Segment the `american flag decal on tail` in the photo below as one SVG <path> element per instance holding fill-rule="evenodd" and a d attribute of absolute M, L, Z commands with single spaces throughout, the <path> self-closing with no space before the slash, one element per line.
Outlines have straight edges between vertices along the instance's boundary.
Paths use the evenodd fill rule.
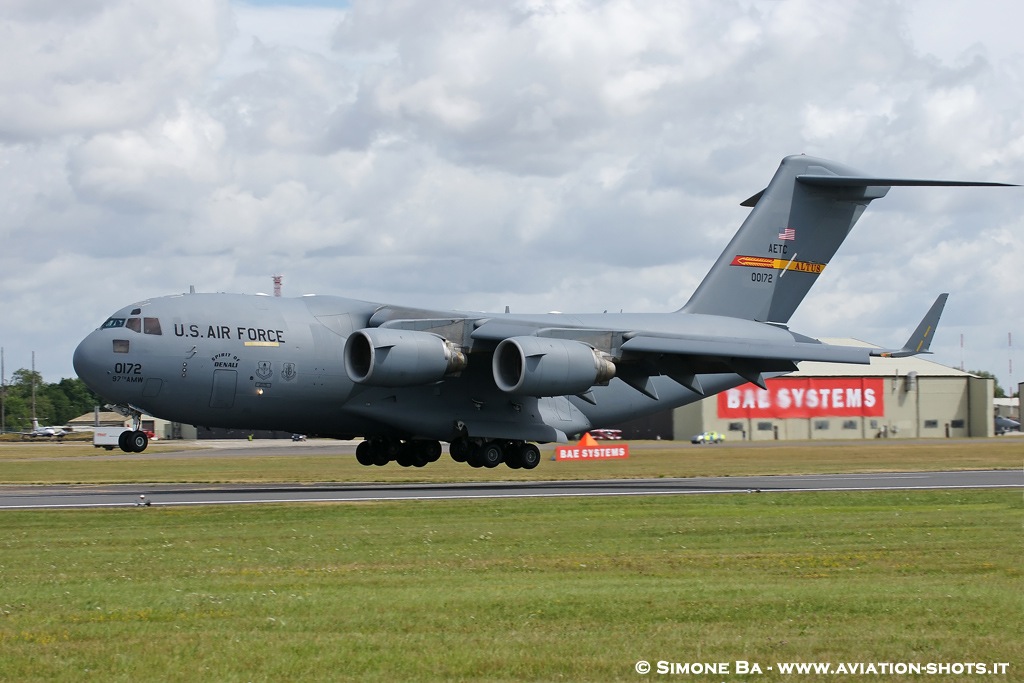
<path fill-rule="evenodd" d="M 785 240 L 790 241 L 795 240 L 796 236 L 796 232 L 794 228 L 786 227 L 781 230 L 778 235 L 778 240 Z"/>

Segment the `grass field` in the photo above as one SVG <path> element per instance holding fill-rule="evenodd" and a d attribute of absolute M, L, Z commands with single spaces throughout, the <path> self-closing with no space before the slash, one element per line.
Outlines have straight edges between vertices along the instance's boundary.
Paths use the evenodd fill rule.
<path fill-rule="evenodd" d="M 630 459 L 587 462 L 550 462 L 553 447 L 545 447 L 543 462 L 533 471 L 513 470 L 503 466 L 492 470 L 472 468 L 452 461 L 445 453 L 440 461 L 423 468 L 403 468 L 394 463 L 382 468 L 360 466 L 351 453 L 329 447 L 287 448 L 288 455 L 249 456 L 244 448 L 230 453 L 220 449 L 181 452 L 181 443 L 156 443 L 145 454 L 113 455 L 85 444 L 0 444 L 0 483 L 21 484 L 40 483 L 223 482 L 426 482 L 552 480 L 602 478 L 638 478 L 931 470 L 986 469 L 1018 469 L 1024 466 L 1024 438 L 999 438 L 956 441 L 887 441 L 823 443 L 783 442 L 761 445 L 694 446 L 683 442 L 634 442 Z"/>
<path fill-rule="evenodd" d="M 0 513 L 0 681 L 332 681 L 645 680 L 633 670 L 635 662 L 758 662 L 762 668 L 781 662 L 1007 662 L 1006 676 L 927 676 L 927 681 L 1024 680 L 1024 600 L 1021 546 L 1023 504 L 1020 491 L 756 494 L 600 499 L 561 499 L 21 512 Z M 686 681 L 921 680 L 920 676 L 813 677 L 766 672 L 761 676 L 674 676 Z"/>
<path fill-rule="evenodd" d="M 766 494 L 167 508 L 0 512 L 0 681 L 360 681 L 645 680 L 633 670 L 636 661 L 729 662 L 731 675 L 678 675 L 670 678 L 692 681 L 929 680 L 1024 681 L 1024 577 L 1022 573 L 1024 522 L 1022 492 L 993 490 Z M 296 447 L 279 456 L 250 456 L 244 451 L 177 452 L 179 445 L 159 444 L 144 455 L 114 455 L 80 444 L 0 444 L 0 482 L 464 481 L 1013 468 L 1024 466 L 1024 439 L 705 447 L 674 443 L 637 443 L 629 460 L 575 463 L 545 461 L 533 472 L 473 469 L 446 458 L 425 468 L 363 468 L 343 449 Z M 783 675 L 774 668 L 779 662 L 1008 663 L 1006 675 L 858 676 Z M 735 675 L 736 660 L 760 663 L 762 675 Z"/>

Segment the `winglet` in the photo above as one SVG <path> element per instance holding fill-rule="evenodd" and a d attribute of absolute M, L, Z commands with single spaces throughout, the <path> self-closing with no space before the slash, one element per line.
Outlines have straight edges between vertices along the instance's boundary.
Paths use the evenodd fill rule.
<path fill-rule="evenodd" d="M 932 338 L 947 299 L 949 293 L 944 293 L 939 295 L 920 323 L 902 348 L 895 351 L 886 351 L 880 350 L 871 354 L 875 356 L 900 358 L 919 354 L 928 353 Z"/>

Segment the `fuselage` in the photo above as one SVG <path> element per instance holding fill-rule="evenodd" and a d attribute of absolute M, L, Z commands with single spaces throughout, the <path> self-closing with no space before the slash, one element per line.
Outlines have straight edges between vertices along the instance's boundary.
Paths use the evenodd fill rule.
<path fill-rule="evenodd" d="M 200 426 L 277 430 L 346 437 L 397 434 L 403 436 L 449 440 L 467 425 L 493 436 L 552 442 L 590 428 L 640 416 L 703 398 L 665 377 L 651 377 L 658 399 L 650 398 L 617 379 L 593 388 L 590 402 L 575 396 L 509 398 L 495 387 L 486 343 L 477 347 L 464 371 L 441 382 L 395 389 L 358 385 L 347 376 L 343 356 L 346 340 L 353 332 L 376 324 L 370 320 L 386 306 L 329 295 L 288 298 L 234 294 L 186 294 L 154 298 L 118 309 L 76 348 L 74 366 L 80 378 L 107 401 L 172 421 Z M 740 335 L 751 325 L 770 335 L 771 326 L 715 316 L 664 314 L 545 314 L 541 315 L 471 314 L 475 325 L 494 320 L 513 325 L 646 330 L 676 335 L 684 329 L 699 337 L 702 331 Z M 707 394 L 742 384 L 744 379 L 725 373 L 700 377 Z"/>

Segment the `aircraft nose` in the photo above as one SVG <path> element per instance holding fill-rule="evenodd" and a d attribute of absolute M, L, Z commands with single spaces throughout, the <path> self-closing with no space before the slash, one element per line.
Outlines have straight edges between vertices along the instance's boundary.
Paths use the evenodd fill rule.
<path fill-rule="evenodd" d="M 73 366 L 78 377 L 95 392 L 101 384 L 100 380 L 105 376 L 102 364 L 101 341 L 94 332 L 88 336 L 77 346 L 73 355 Z"/>

